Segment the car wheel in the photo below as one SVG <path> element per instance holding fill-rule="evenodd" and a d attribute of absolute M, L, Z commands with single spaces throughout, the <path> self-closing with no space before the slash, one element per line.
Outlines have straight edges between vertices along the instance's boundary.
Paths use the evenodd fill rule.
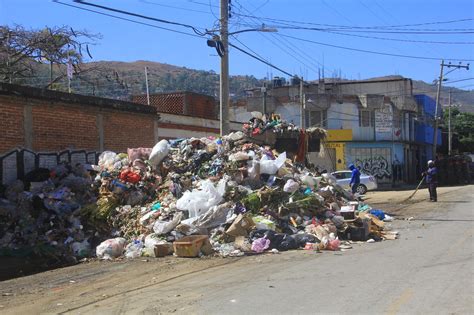
<path fill-rule="evenodd" d="M 362 195 L 366 193 L 368 189 L 367 188 L 365 185 L 361 184 L 359 184 L 356 189 L 356 192 Z"/>

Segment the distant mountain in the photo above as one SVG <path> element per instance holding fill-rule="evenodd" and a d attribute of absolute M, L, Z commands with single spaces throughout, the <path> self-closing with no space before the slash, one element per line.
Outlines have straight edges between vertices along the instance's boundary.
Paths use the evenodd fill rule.
<path fill-rule="evenodd" d="M 464 90 L 441 85 L 442 87 L 440 97 L 440 104 L 446 105 L 450 102 L 448 101 L 449 95 L 449 90 L 451 90 L 451 103 L 456 105 L 460 105 L 459 110 L 463 112 L 469 112 L 474 113 L 474 90 Z M 436 99 L 437 89 L 437 85 L 429 84 L 423 81 L 413 80 L 414 90 L 413 92 L 416 94 L 425 94 L 430 96 L 434 99 Z"/>
<path fill-rule="evenodd" d="M 85 63 L 81 68 L 83 72 L 72 79 L 71 84 L 72 91 L 80 94 L 93 95 L 110 98 L 128 100 L 133 95 L 146 93 L 145 72 L 145 66 L 148 70 L 149 90 L 151 94 L 155 93 L 181 91 L 190 91 L 219 97 L 219 76 L 215 71 L 196 70 L 157 62 L 145 61 L 126 62 L 106 61 Z M 264 80 L 252 76 L 230 76 L 230 92 L 232 97 L 245 96 L 245 90 L 264 85 Z M 469 91 L 452 88 L 452 104 L 461 104 L 460 111 L 474 112 L 474 90 Z M 50 74 L 50 67 L 41 63 L 38 67 L 38 75 L 34 77 L 15 81 L 15 83 L 43 87 L 48 85 Z M 436 85 L 431 84 L 421 81 L 413 80 L 414 94 L 427 94 L 435 99 L 437 89 Z M 65 67 L 54 67 L 53 71 L 55 76 L 62 73 L 64 77 L 55 84 L 54 89 L 67 91 L 67 81 L 65 75 L 66 71 Z M 441 104 L 448 104 L 448 87 L 443 86 L 441 97 Z M 368 79 L 370 80 L 403 78 L 400 76 L 386 76 Z"/>

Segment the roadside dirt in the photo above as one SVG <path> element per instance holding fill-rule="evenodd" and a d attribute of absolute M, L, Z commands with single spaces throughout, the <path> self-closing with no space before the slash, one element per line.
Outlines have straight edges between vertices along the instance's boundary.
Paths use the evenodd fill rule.
<path fill-rule="evenodd" d="M 254 264 L 259 264 L 273 262 L 287 262 L 292 260 L 313 259 L 315 255 L 336 255 L 333 253 L 311 254 L 306 251 L 290 251 L 276 256 L 271 254 L 238 258 L 214 258 L 187 259 L 172 257 L 112 261 L 92 261 L 69 267 L 44 272 L 33 275 L 0 282 L 0 313 L 4 314 L 71 313 L 77 314 L 87 309 L 101 308 L 105 305 L 116 305 L 121 298 L 147 290 L 156 290 L 163 302 L 158 312 L 175 312 L 178 304 L 182 303 L 182 294 L 195 294 L 186 290 L 186 282 L 181 290 L 166 290 L 167 284 L 174 283 L 179 279 L 187 278 L 194 274 L 229 268 L 241 268 L 243 273 Z M 426 190 L 418 192 L 410 202 L 402 203 L 413 191 L 372 192 L 367 195 L 367 202 L 373 206 L 393 214 L 402 219 L 413 216 L 418 217 L 435 207 L 443 207 L 443 203 L 462 202 L 462 195 L 472 192 L 473 185 L 458 187 L 443 187 L 439 189 L 439 201 L 437 205 L 426 201 L 427 197 Z M 366 245 L 361 243 L 355 247 Z M 188 296 L 188 301 L 194 300 Z"/>

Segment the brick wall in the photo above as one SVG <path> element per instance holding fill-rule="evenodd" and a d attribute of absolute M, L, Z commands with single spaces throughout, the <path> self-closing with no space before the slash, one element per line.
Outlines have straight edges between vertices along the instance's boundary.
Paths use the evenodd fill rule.
<path fill-rule="evenodd" d="M 16 148 L 26 148 L 34 151 L 55 152 L 69 149 L 78 150 L 91 150 L 95 151 L 112 150 L 118 152 L 124 152 L 129 147 L 152 147 L 157 141 L 157 122 L 159 118 L 154 108 L 127 102 L 49 91 L 6 84 L 0 84 L 0 154 L 7 152 Z"/>
<path fill-rule="evenodd" d="M 12 101 L 8 97 L 0 96 L 0 153 L 8 150 L 15 147 L 19 144 L 24 144 L 23 114 L 23 106 Z"/>
<path fill-rule="evenodd" d="M 154 106 L 158 112 L 180 115 L 185 115 L 195 117 L 211 119 L 217 119 L 218 115 L 218 110 L 217 103 L 214 97 L 202 94 L 187 91 L 185 92 L 163 93 L 150 95 L 150 106 Z M 147 99 L 146 95 L 137 95 L 132 97 L 132 102 L 147 105 Z"/>

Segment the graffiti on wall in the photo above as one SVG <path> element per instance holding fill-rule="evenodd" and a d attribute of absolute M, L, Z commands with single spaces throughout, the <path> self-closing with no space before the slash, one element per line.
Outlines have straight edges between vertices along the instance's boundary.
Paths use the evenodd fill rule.
<path fill-rule="evenodd" d="M 390 178 L 391 176 L 392 167 L 383 156 L 375 156 L 370 158 L 362 159 L 356 159 L 354 162 L 355 166 L 359 168 L 362 173 L 369 174 L 379 179 L 386 178 Z"/>

